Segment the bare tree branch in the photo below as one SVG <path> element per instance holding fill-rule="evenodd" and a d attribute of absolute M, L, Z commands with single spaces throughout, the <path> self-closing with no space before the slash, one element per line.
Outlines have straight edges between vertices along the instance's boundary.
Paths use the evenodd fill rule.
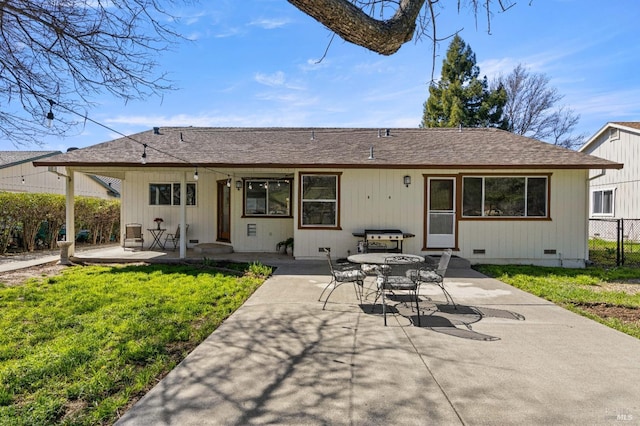
<path fill-rule="evenodd" d="M 564 97 L 554 88 L 549 86 L 549 79 L 545 74 L 537 73 L 531 73 L 520 63 L 506 77 L 501 76 L 492 83 L 493 87 L 503 86 L 507 93 L 507 102 L 504 108 L 504 116 L 508 123 L 508 130 L 515 133 L 531 137 L 569 148 L 575 148 L 584 139 L 584 135 L 573 136 L 572 132 L 579 121 L 579 115 L 569 108 L 564 107 L 556 108 L 557 103 Z"/>
<path fill-rule="evenodd" d="M 44 128 L 44 118 L 50 107 L 48 99 L 75 109 L 85 110 L 91 106 L 93 96 L 106 91 L 123 100 L 142 99 L 173 88 L 163 74 L 155 75 L 157 55 L 171 46 L 179 35 L 164 23 L 176 20 L 161 6 L 160 0 L 111 0 L 106 2 L 90 0 L 2 0 L 0 6 L 0 98 L 4 98 L 0 120 L 0 135 L 18 145 L 32 143 L 39 144 L 45 134 L 65 134 L 74 124 L 74 120 L 57 113 L 54 128 Z M 172 0 L 164 0 L 165 5 Z"/>

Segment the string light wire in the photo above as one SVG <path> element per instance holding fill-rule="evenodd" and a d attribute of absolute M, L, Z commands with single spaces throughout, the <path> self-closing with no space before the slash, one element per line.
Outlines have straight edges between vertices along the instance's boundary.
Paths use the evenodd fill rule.
<path fill-rule="evenodd" d="M 151 146 L 117 130 L 105 124 L 91 118 L 86 114 L 84 115 L 77 112 L 70 108 L 56 102 L 48 98 L 45 98 L 50 105 L 50 110 L 47 114 L 47 120 L 53 120 L 53 116 L 52 107 L 55 105 L 66 111 L 84 119 L 85 120 L 121 136 L 142 146 L 143 150 L 142 159 L 144 164 L 146 163 L 147 153 L 147 149 L 152 150 L 158 153 L 184 163 L 197 169 L 197 165 L 183 158 L 177 156 L 173 154 Z M 216 173 L 229 175 L 227 173 L 207 167 L 202 167 L 206 170 Z M 180 140 L 184 141 L 183 137 L 181 132 Z M 194 176 L 196 181 L 197 171 Z M 235 174 L 230 176 L 236 177 Z M 44 98 L 46 97 L 42 96 L 40 97 Z"/>

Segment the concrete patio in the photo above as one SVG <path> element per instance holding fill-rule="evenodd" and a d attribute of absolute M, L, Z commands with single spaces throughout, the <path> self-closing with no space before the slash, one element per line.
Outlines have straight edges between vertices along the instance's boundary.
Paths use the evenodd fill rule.
<path fill-rule="evenodd" d="M 118 421 L 118 425 L 194 425 L 313 424 L 368 425 L 372 424 L 441 425 L 551 424 L 564 425 L 639 424 L 640 416 L 640 341 L 467 268 L 450 268 L 446 281 L 451 293 L 460 306 L 457 311 L 444 304 L 444 297 L 435 285 L 421 288 L 423 315 L 422 328 L 411 325 L 411 310 L 399 305 L 385 328 L 379 309 L 366 302 L 359 306 L 352 286 L 344 285 L 334 292 L 325 311 L 317 298 L 329 279 L 327 262 L 293 261 L 290 257 L 270 259 L 279 268 L 254 295 Z"/>

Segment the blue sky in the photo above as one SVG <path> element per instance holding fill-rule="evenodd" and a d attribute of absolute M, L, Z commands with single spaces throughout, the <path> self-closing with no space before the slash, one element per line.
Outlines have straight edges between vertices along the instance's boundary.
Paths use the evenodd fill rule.
<path fill-rule="evenodd" d="M 431 76 L 432 48 L 430 40 L 410 41 L 392 56 L 382 56 L 335 38 L 323 60 L 319 62 L 332 38 L 329 31 L 284 0 L 215 0 L 182 11 L 179 30 L 191 40 L 158 58 L 160 70 L 166 71 L 179 89 L 145 101 L 127 103 L 105 95 L 95 99 L 98 106 L 88 111 L 89 117 L 124 134 L 131 134 L 158 126 L 280 127 L 284 126 L 343 127 L 417 127 L 420 122 Z M 640 12 L 639 0 L 533 0 L 519 0 L 508 12 L 493 14 L 489 35 L 484 14 L 479 15 L 477 26 L 470 10 L 457 11 L 454 2 L 440 12 L 438 27 L 441 36 L 461 30 L 460 35 L 474 51 L 481 74 L 491 79 L 500 73 L 507 74 L 520 62 L 532 71 L 544 73 L 564 97 L 561 103 L 581 115 L 578 132 L 591 136 L 609 121 L 640 121 L 640 26 L 637 22 Z M 68 147 L 83 147 L 112 139 L 120 135 L 88 122 L 68 138 L 49 137 L 42 148 L 66 151 Z M 442 59 L 449 45 L 449 40 L 440 43 L 437 52 L 435 77 L 439 78 Z M 11 143 L 4 141 L 1 150 L 16 149 Z M 32 145 L 20 149 L 40 149 Z"/>

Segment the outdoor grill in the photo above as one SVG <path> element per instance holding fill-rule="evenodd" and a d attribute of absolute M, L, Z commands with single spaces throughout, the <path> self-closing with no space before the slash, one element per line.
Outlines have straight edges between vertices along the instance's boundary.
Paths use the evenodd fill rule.
<path fill-rule="evenodd" d="M 366 241 L 387 240 L 396 240 L 396 241 L 404 239 L 404 234 L 399 230 L 365 230 L 365 237 Z"/>
<path fill-rule="evenodd" d="M 404 238 L 410 238 L 416 236 L 413 234 L 404 232 L 398 229 L 367 229 L 363 232 L 359 232 L 353 233 L 354 237 L 363 238 L 361 249 L 364 252 L 376 252 L 374 251 L 389 252 L 402 253 L 402 246 Z"/>

